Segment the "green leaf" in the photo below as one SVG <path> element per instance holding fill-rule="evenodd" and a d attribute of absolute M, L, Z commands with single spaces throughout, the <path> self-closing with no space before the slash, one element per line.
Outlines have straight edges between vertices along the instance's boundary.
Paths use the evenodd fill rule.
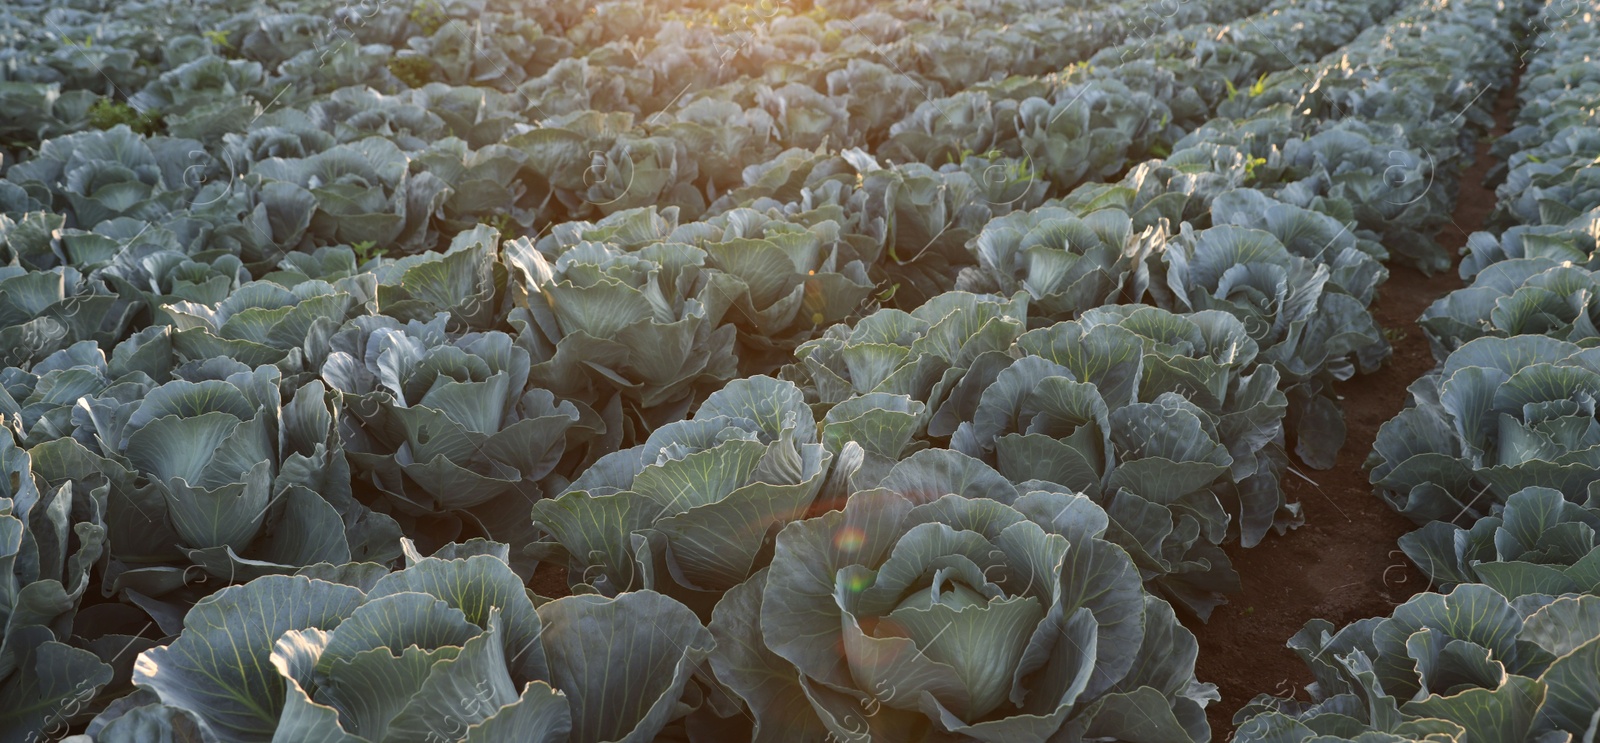
<path fill-rule="evenodd" d="M 767 648 L 760 624 L 761 596 L 766 587 L 767 571 L 761 570 L 743 583 L 727 591 L 716 605 L 708 628 L 717 645 L 709 660 L 717 678 L 737 693 L 754 715 L 754 743 L 775 743 L 779 741 L 804 741 L 808 743 L 822 743 L 828 732 L 817 716 L 800 685 L 799 670 Z"/>
<path fill-rule="evenodd" d="M 226 588 L 196 604 L 185 617 L 183 633 L 173 643 L 141 653 L 135 665 L 133 682 L 156 693 L 163 702 L 192 711 L 224 742 L 271 741 L 284 705 L 284 685 L 269 663 L 276 641 L 289 630 L 333 629 L 363 601 L 362 592 L 354 588 L 300 577 L 268 576 L 242 586 Z"/>
<path fill-rule="evenodd" d="M 969 707 L 951 710 L 962 720 L 977 721 L 999 706 L 1010 693 L 1012 678 L 1033 630 L 1045 616 L 1045 611 L 1034 597 L 1018 597 L 958 608 L 937 602 L 926 608 L 903 607 L 889 613 L 879 626 L 878 635 L 909 637 L 930 660 L 952 667 L 970 696 Z"/>
<path fill-rule="evenodd" d="M 712 636 L 687 607 L 658 593 L 640 590 L 611 599 L 590 595 L 562 598 L 539 607 L 539 616 L 545 629 L 544 644 L 549 655 L 552 683 L 567 695 L 573 711 L 572 743 L 616 741 L 623 743 L 649 743 L 676 714 L 690 676 L 714 648 Z"/>
<path fill-rule="evenodd" d="M 1486 743 L 1511 743 L 1527 740 L 1547 693 L 1546 683 L 1511 674 L 1498 689 L 1473 688 L 1451 696 L 1432 696 L 1402 704 L 1402 711 L 1409 716 L 1441 718 L 1464 726 L 1468 740 Z"/>
<path fill-rule="evenodd" d="M 1548 688 L 1541 714 L 1542 721 L 1572 734 L 1575 740 L 1592 740 L 1600 730 L 1600 636 L 1591 635 L 1591 639 L 1559 657 L 1540 679 Z"/>
<path fill-rule="evenodd" d="M 504 561 L 488 555 L 477 555 L 463 560 L 424 559 L 404 570 L 393 573 L 378 581 L 369 593 L 369 600 L 409 591 L 430 595 L 465 613 L 466 619 L 479 627 L 487 628 L 491 610 L 498 610 L 502 622 L 499 634 L 504 644 L 504 653 L 514 678 L 520 682 L 548 678 L 544 651 L 538 640 L 542 630 L 539 618 L 521 580 Z"/>
<path fill-rule="evenodd" d="M 8 631 L 6 639 L 7 649 L 17 648 L 17 669 L 0 684 L 0 729 L 6 730 L 5 739 L 19 741 L 34 740 L 55 729 L 73 723 L 77 717 L 91 710 L 91 705 L 100 689 L 112 681 L 113 669 L 104 663 L 93 653 L 54 640 L 48 629 L 36 625 Z"/>
<path fill-rule="evenodd" d="M 405 741 L 459 739 L 469 727 L 483 722 L 519 698 L 509 673 L 500 632 L 500 614 L 491 608 L 484 632 L 465 643 L 456 657 L 434 663 L 425 681 L 391 723 L 383 740 L 398 743 Z"/>

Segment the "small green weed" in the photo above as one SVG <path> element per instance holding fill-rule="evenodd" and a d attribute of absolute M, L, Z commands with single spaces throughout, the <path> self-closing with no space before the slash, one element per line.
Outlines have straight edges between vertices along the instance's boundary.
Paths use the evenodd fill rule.
<path fill-rule="evenodd" d="M 357 265 L 361 266 L 376 258 L 384 257 L 384 251 L 376 247 L 376 242 L 368 240 L 355 242 L 350 246 L 355 254 L 357 261 Z"/>
<path fill-rule="evenodd" d="M 221 49 L 230 50 L 234 48 L 229 41 L 228 32 L 219 30 L 204 31 L 201 35 Z"/>
<path fill-rule="evenodd" d="M 1258 166 L 1266 164 L 1267 160 L 1264 158 L 1252 157 L 1246 162 L 1245 173 L 1245 182 L 1249 182 L 1253 180 L 1255 176 L 1255 171 Z"/>
<path fill-rule="evenodd" d="M 515 229 L 518 225 L 509 214 L 502 212 L 480 218 L 479 223 L 492 228 L 499 232 L 502 239 L 508 239 L 512 237 Z"/>
<path fill-rule="evenodd" d="M 392 57 L 387 65 L 390 72 L 398 79 L 411 88 L 421 88 L 430 82 L 434 66 L 433 62 L 425 57 L 418 56 Z"/>
<path fill-rule="evenodd" d="M 157 134 L 163 126 L 159 116 L 138 111 L 128 104 L 107 98 L 102 98 L 94 103 L 88 111 L 88 123 L 97 129 L 108 130 L 120 125 L 126 125 L 136 133 L 147 136 Z"/>
<path fill-rule="evenodd" d="M 424 0 L 414 6 L 409 15 L 409 19 L 419 27 L 423 35 L 431 36 L 444 26 L 450 19 L 440 4 L 432 0 Z"/>

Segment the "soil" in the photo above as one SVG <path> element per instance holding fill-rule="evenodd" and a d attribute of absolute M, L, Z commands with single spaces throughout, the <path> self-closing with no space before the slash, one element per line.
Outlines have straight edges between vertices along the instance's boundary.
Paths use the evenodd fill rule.
<path fill-rule="evenodd" d="M 1339 386 L 1349 435 L 1332 471 L 1316 471 L 1296 462 L 1286 478 L 1285 491 L 1303 506 L 1307 525 L 1247 550 L 1234 545 L 1228 551 L 1244 587 L 1232 603 L 1218 608 L 1204 625 L 1191 617 L 1187 623 L 1199 640 L 1198 678 L 1217 684 L 1223 699 L 1207 708 L 1214 742 L 1231 738 L 1235 712 L 1259 694 L 1296 695 L 1306 700 L 1305 686 L 1313 681 L 1308 669 L 1285 644 L 1309 620 L 1320 617 L 1341 626 L 1366 617 L 1388 615 L 1396 605 L 1428 587 L 1426 579 L 1397 548 L 1397 538 L 1415 527 L 1374 496 L 1363 467 L 1380 426 L 1404 408 L 1408 385 L 1435 365 L 1428 344 L 1415 320 L 1434 300 L 1462 284 L 1454 271 L 1428 278 L 1410 268 L 1393 267 L 1372 309 L 1394 346 L 1394 355 L 1378 373 L 1357 377 Z M 1454 255 L 1496 205 L 1493 191 L 1482 184 L 1493 161 L 1488 152 L 1490 141 L 1506 132 L 1515 110 L 1516 80 L 1495 101 L 1496 131 L 1480 139 L 1473 164 L 1462 174 L 1460 194 L 1451 224 L 1439 233 L 1437 241 Z"/>
<path fill-rule="evenodd" d="M 540 562 L 537 566 L 533 576 L 528 584 L 528 588 L 540 596 L 551 599 L 566 597 L 572 595 L 567 578 L 567 567 L 553 562 Z"/>

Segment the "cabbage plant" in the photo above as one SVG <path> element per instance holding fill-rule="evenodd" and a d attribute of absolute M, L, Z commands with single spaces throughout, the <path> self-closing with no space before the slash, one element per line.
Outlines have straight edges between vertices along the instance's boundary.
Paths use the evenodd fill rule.
<path fill-rule="evenodd" d="M 1202 741 L 1210 737 L 1202 708 L 1217 698 L 1214 688 L 1193 678 L 1196 643 L 1166 603 L 1142 591 L 1138 569 L 1124 551 L 1103 539 L 1110 520 L 1089 498 L 1051 486 L 1015 488 L 982 464 L 951 451 L 928 451 L 900 463 L 878 489 L 855 492 L 843 509 L 788 525 L 778 536 L 772 565 L 731 590 L 713 612 L 710 629 L 718 644 L 710 662 L 718 680 L 742 701 L 755 723 L 754 741 L 919 741 L 952 738 L 992 741 L 1094 738 Z"/>
<path fill-rule="evenodd" d="M 1150 314 L 1112 312 L 1027 333 L 1016 344 L 1023 357 L 968 373 L 951 397 L 978 400 L 951 436 L 951 448 L 990 464 L 1011 481 L 1046 480 L 1085 494 L 1103 506 L 1113 521 L 1112 539 L 1129 551 L 1155 585 L 1202 617 L 1237 587 L 1237 578 L 1218 546 L 1234 530 L 1252 545 L 1282 516 L 1286 525 L 1295 522 L 1293 511 L 1284 506 L 1277 480 L 1282 460 L 1265 449 L 1280 438 L 1284 401 L 1273 374 L 1242 376 L 1249 363 L 1241 325 L 1218 312 L 1206 315 L 1218 344 L 1213 358 L 1200 325 L 1150 307 Z"/>
<path fill-rule="evenodd" d="M 455 127 L 469 131 L 430 142 L 425 151 L 412 156 L 416 166 L 438 176 L 449 185 L 450 191 L 435 216 L 438 227 L 445 234 L 469 231 L 477 224 L 494 221 L 527 229 L 553 216 L 544 201 L 543 189 L 528 186 L 541 179 L 530 170 L 527 155 L 520 150 L 499 142 L 500 136 L 473 149 L 459 136 L 471 136 L 478 127 L 492 131 L 509 127 L 505 118 L 493 118 L 486 111 L 481 122 L 469 124 L 484 93 L 481 88 L 460 88 L 471 96 L 462 101 L 460 95 L 442 99 L 465 109 L 452 118 L 461 122 Z"/>
<path fill-rule="evenodd" d="M 872 277 L 890 288 L 893 305 L 909 309 L 950 288 L 960 268 L 973 262 L 965 246 L 992 217 L 1039 206 L 1046 187 L 1029 163 L 997 153 L 972 154 L 934 168 L 920 163 L 883 165 L 861 149 L 850 149 L 833 156 L 792 150 L 763 165 L 746 169 L 746 188 L 731 193 L 718 205 L 748 206 L 764 211 L 775 209 L 797 216 L 813 212 L 838 222 L 860 255 L 877 265 Z"/>
<path fill-rule="evenodd" d="M 858 395 L 876 392 L 909 395 L 936 408 L 943 399 L 943 390 L 958 379 L 973 362 L 985 353 L 1006 351 L 1026 329 L 1029 299 L 1024 293 L 1009 297 L 955 291 L 939 294 L 913 310 L 883 309 L 865 316 L 852 325 L 840 324 L 830 327 L 822 337 L 801 345 L 796 351 L 796 363 L 785 368 L 784 376 L 800 385 L 809 400 L 824 409 Z"/>
<path fill-rule="evenodd" d="M 455 235 L 446 250 L 426 252 L 368 266 L 375 276 L 377 285 L 374 297 L 377 311 L 404 321 L 430 321 L 439 313 L 449 313 L 452 331 L 497 329 L 509 308 L 502 306 L 505 295 L 506 269 L 496 263 L 501 235 L 489 226 L 477 225 Z"/>
<path fill-rule="evenodd" d="M 63 91 L 60 83 L 26 82 L 14 78 L 0 83 L 0 103 L 10 114 L 6 122 L 0 125 L 0 136 L 9 141 L 46 140 L 65 132 L 75 124 L 72 113 L 75 108 L 82 110 L 88 107 L 72 105 L 92 94 L 87 91 L 70 89 Z"/>
<path fill-rule="evenodd" d="M 117 254 L 110 264 L 96 274 L 129 303 L 140 303 L 151 308 L 168 302 L 185 300 L 206 304 L 219 304 L 234 290 L 250 280 L 250 274 L 239 257 L 226 251 L 209 251 L 193 254 L 158 243 L 133 244 Z"/>
<path fill-rule="evenodd" d="M 109 590 L 131 589 L 150 597 L 177 591 L 196 577 L 191 565 L 223 583 L 292 570 L 315 562 L 390 558 L 397 548 L 398 526 L 355 501 L 350 490 L 350 473 L 336 429 L 337 409 L 324 384 L 314 381 L 288 394 L 279 393 L 280 372 L 270 365 L 251 369 L 236 360 L 218 358 L 177 370 L 180 376 L 159 385 L 139 370 L 76 405 L 73 437 L 44 443 L 36 460 L 51 482 L 104 476 L 111 488 L 108 504 L 112 564 L 106 576 Z"/>
<path fill-rule="evenodd" d="M 1498 514 L 1480 519 L 1468 529 L 1438 520 L 1401 537 L 1400 547 L 1443 591 L 1462 583 L 1484 583 L 1512 600 L 1530 594 L 1600 593 L 1600 503 L 1577 504 L 1566 500 L 1562 492 L 1546 487 L 1530 486 L 1510 495 Z"/>
<path fill-rule="evenodd" d="M 951 288 L 960 269 L 974 261 L 965 247 L 994 216 L 1037 206 L 1045 191 L 1033 167 L 1011 161 L 968 159 L 936 169 L 917 163 L 874 169 L 865 174 L 862 188 L 866 193 L 864 218 L 882 221 L 885 261 L 881 262 L 885 276 L 896 287 L 897 306 L 911 307 Z"/>
<path fill-rule="evenodd" d="M 1591 595 L 1537 596 L 1511 601 L 1486 585 L 1467 582 L 1446 594 L 1423 592 L 1395 609 L 1391 616 L 1362 620 L 1338 629 L 1327 620 L 1314 619 L 1288 643 L 1310 669 L 1317 682 L 1309 686 L 1310 701 L 1259 696 L 1239 712 L 1237 741 L 1373 740 L 1462 742 L 1479 741 L 1575 740 L 1596 734 L 1600 691 L 1600 597 Z"/>
<path fill-rule="evenodd" d="M 80 397 L 97 395 L 115 382 L 119 371 L 128 371 L 121 363 L 115 371 L 104 353 L 93 341 L 80 341 L 25 368 L 12 366 L 0 371 L 0 414 L 6 415 L 9 426 L 25 444 L 32 445 L 71 435 L 74 429 L 73 411 Z"/>
<path fill-rule="evenodd" d="M 993 219 L 969 245 L 980 266 L 963 268 L 955 286 L 958 290 L 1007 294 L 1027 290 L 1035 315 L 1043 319 L 1070 320 L 1082 312 L 1106 304 L 1142 299 L 1150 278 L 1145 259 L 1163 249 L 1166 236 L 1161 228 L 1134 229 L 1131 217 L 1117 209 L 1105 209 L 1081 215 L 1060 207 L 1042 207 Z"/>
<path fill-rule="evenodd" d="M 1333 267 L 1292 253 L 1273 233 L 1229 224 L 1194 233 L 1187 230 L 1170 244 L 1150 285 L 1157 304 L 1178 311 L 1219 310 L 1236 316 L 1260 348 L 1260 361 L 1278 367 L 1291 400 L 1291 429 L 1296 435 L 1296 451 L 1311 467 L 1330 468 L 1346 434 L 1343 419 L 1333 398 L 1332 382 L 1375 370 L 1391 350 L 1361 298 L 1332 283 Z M 1358 261 L 1365 256 L 1348 248 L 1343 253 Z M 1357 287 L 1371 297 L 1372 283 Z"/>
<path fill-rule="evenodd" d="M 1448 189 L 1434 187 L 1445 175 L 1434 172 L 1451 166 L 1436 159 L 1449 156 L 1444 151 L 1430 159 L 1397 128 L 1350 117 L 1322 126 L 1317 132 L 1285 144 L 1284 163 L 1304 179 L 1296 187 L 1310 189 L 1329 200 L 1345 202 L 1358 225 L 1381 235 L 1382 244 L 1399 260 L 1429 275 L 1447 270 L 1451 259 L 1432 237 L 1449 219 L 1454 198 Z"/>
<path fill-rule="evenodd" d="M 1370 306 L 1380 285 L 1387 280 L 1389 273 L 1379 261 L 1389 257 L 1383 245 L 1375 240 L 1362 237 L 1363 231 L 1350 222 L 1344 222 L 1329 214 L 1274 198 L 1256 189 L 1240 188 L 1220 193 L 1211 204 L 1213 224 L 1233 224 L 1269 232 L 1292 253 L 1329 266 L 1331 285 L 1356 298 L 1365 306 Z"/>
<path fill-rule="evenodd" d="M 107 220 L 124 217 L 155 221 L 189 205 L 194 189 L 183 173 L 194 161 L 188 156 L 195 151 L 205 152 L 198 141 L 167 138 L 143 138 L 123 124 L 105 131 L 84 131 L 41 142 L 37 156 L 6 169 L 5 179 L 25 190 L 38 203 L 70 216 L 70 225 L 87 230 Z"/>
<path fill-rule="evenodd" d="M 0 258 L 8 265 L 15 265 L 34 270 L 52 268 L 64 263 L 56 252 L 62 243 L 58 238 L 65 237 L 66 216 L 43 210 L 43 206 L 13 184 L 6 182 L 0 188 Z"/>
<path fill-rule="evenodd" d="M 361 312 L 371 303 L 377 288 L 370 273 L 333 282 L 307 280 L 288 286 L 270 281 L 254 281 L 242 285 L 221 301 L 211 305 L 189 301 L 176 301 L 156 308 L 156 316 L 172 327 L 172 342 L 181 356 L 204 358 L 222 355 L 251 365 L 272 364 L 284 370 L 313 376 L 327 356 L 329 341 L 345 320 Z"/>
<path fill-rule="evenodd" d="M 436 247 L 439 238 L 432 217 L 447 197 L 448 183 L 427 171 L 411 174 L 408 157 L 397 144 L 387 138 L 370 136 L 301 157 L 271 157 L 252 164 L 248 180 L 260 189 L 274 182 L 308 191 L 314 198 L 315 210 L 310 219 L 308 233 L 317 245 L 372 243 L 398 254 L 416 253 Z"/>
<path fill-rule="evenodd" d="M 1593 234 L 1581 229 L 1571 229 L 1566 226 L 1538 225 L 1520 225 L 1509 228 L 1497 236 L 1488 232 L 1475 232 L 1468 238 L 1459 267 L 1459 274 L 1464 279 L 1470 280 L 1491 265 L 1504 260 L 1522 258 L 1542 258 L 1589 267 L 1600 267 L 1595 258 L 1596 240 Z"/>
<path fill-rule="evenodd" d="M 220 140 L 224 134 L 246 128 L 262 110 L 262 104 L 252 98 L 252 94 L 272 96 L 264 91 L 263 66 L 257 62 L 236 59 L 230 60 L 211 53 L 183 63 L 165 72 L 130 98 L 129 104 L 142 112 L 163 117 L 167 130 L 176 136 L 212 142 Z"/>
<path fill-rule="evenodd" d="M 1018 103 L 1015 144 L 1056 189 L 1066 190 L 1086 180 L 1099 180 L 1125 169 L 1130 157 L 1143 153 L 1165 133 L 1166 125 L 1172 118 L 1172 111 L 1159 97 L 1146 91 L 1145 86 L 1132 87 L 1110 75 L 1096 76 L 1091 72 L 1087 81 L 1062 86 L 1048 98 L 1029 98 Z"/>
<path fill-rule="evenodd" d="M 1419 321 L 1431 344 L 1436 358 L 1442 360 L 1461 345 L 1484 336 L 1505 337 L 1528 334 L 1536 334 L 1587 345 L 1600 336 L 1600 313 L 1595 306 L 1600 285 L 1590 271 L 1550 260 L 1523 258 L 1496 262 L 1478 273 L 1470 286 L 1455 290 L 1436 301 L 1424 312 Z"/>
<path fill-rule="evenodd" d="M 1173 392 L 1206 413 L 1231 457 L 1230 476 L 1238 485 L 1238 509 L 1234 519 L 1243 547 L 1255 546 L 1271 527 L 1281 532 L 1301 523 L 1298 506 L 1285 503 L 1278 481 L 1285 465 L 1284 422 L 1288 401 L 1280 390 L 1277 369 L 1257 364 L 1259 349 L 1251 341 L 1244 325 L 1231 315 L 1214 310 L 1179 315 L 1149 306 L 1113 305 L 1086 311 L 1079 321 L 1092 335 L 1096 326 L 1113 326 L 1134 333 L 1144 345 L 1137 399 L 1147 402 Z M 1018 344 L 1032 353 L 1066 362 L 1077 372 L 1092 379 L 1091 362 L 1075 360 L 1069 351 L 1071 334 L 1055 330 L 1026 334 Z M 1233 499 L 1223 498 L 1231 513 Z"/>
<path fill-rule="evenodd" d="M 1592 351 L 1545 336 L 1525 335 L 1508 338 L 1484 337 L 1465 344 L 1449 355 L 1440 368 L 1417 380 L 1410 388 L 1410 406 L 1380 428 L 1368 466 L 1375 489 L 1391 506 L 1421 525 L 1437 520 L 1466 526 L 1498 509 L 1513 494 L 1531 485 L 1556 489 L 1573 503 L 1588 503 L 1600 478 L 1600 424 L 1595 417 L 1596 400 L 1600 397 L 1600 372 Z"/>
<path fill-rule="evenodd" d="M 1566 225 L 1592 214 L 1600 205 L 1600 168 L 1594 165 L 1595 158 L 1600 155 L 1600 134 L 1591 127 L 1572 127 L 1534 150 L 1521 153 L 1521 162 L 1508 173 L 1505 183 L 1496 192 L 1501 197 L 1494 216 L 1500 224 Z"/>
<path fill-rule="evenodd" d="M 29 271 L 20 266 L 0 266 L 0 350 L 0 363 L 8 367 L 26 367 L 76 343 L 87 340 L 110 346 L 120 339 L 132 320 L 132 306 L 70 266 L 41 271 Z"/>
<path fill-rule="evenodd" d="M 566 450 L 569 432 L 585 416 L 572 402 L 558 401 L 551 392 L 529 385 L 530 355 L 503 332 L 452 334 L 446 330 L 451 316 L 441 313 L 426 323 L 413 320 L 403 323 L 386 316 L 363 316 L 348 322 L 333 338 L 320 376 L 342 399 L 345 418 L 339 430 L 356 475 L 382 493 L 394 507 L 411 516 L 465 511 L 497 502 L 526 504 L 543 496 L 539 482 L 554 471 Z"/>
<path fill-rule="evenodd" d="M 728 307 L 722 319 L 738 328 L 743 368 L 756 372 L 768 371 L 777 357 L 788 355 L 794 345 L 811 337 L 825 327 L 859 313 L 874 288 L 858 248 L 832 219 L 805 220 L 748 208 L 734 209 L 706 220 L 679 224 L 676 210 L 651 207 L 619 213 L 595 223 L 566 223 L 537 244 L 541 251 L 561 255 L 584 242 L 603 242 L 625 248 L 633 255 L 651 255 L 688 246 L 698 249 L 677 259 L 703 261 L 713 300 Z"/>
<path fill-rule="evenodd" d="M 414 96 L 406 92 L 390 95 L 371 88 L 349 87 L 334 91 L 306 105 L 306 114 L 310 123 L 322 130 L 330 133 L 339 144 L 356 143 L 376 135 L 381 139 L 381 144 L 393 146 L 406 153 L 426 150 L 431 142 L 447 137 L 448 129 L 443 119 L 430 111 Z"/>
<path fill-rule="evenodd" d="M 769 153 L 776 123 L 771 114 L 760 108 L 745 108 L 734 102 L 710 97 L 705 97 L 651 116 L 651 120 L 661 123 L 673 138 L 685 143 L 696 160 L 698 173 L 705 178 L 713 201 L 717 195 L 712 189 L 729 189 L 740 186 L 746 167 L 758 167 L 773 156 Z M 704 70 L 692 68 L 684 70 L 685 74 L 702 74 Z"/>
<path fill-rule="evenodd" d="M 518 329 L 518 343 L 532 354 L 531 378 L 554 393 L 602 409 L 611 404 L 619 411 L 613 420 L 621 428 L 624 413 L 635 430 L 632 441 L 642 440 L 655 427 L 682 418 L 696 397 L 736 376 L 737 360 L 733 352 L 738 330 L 722 321 L 742 288 L 734 276 L 706 269 L 706 252 L 684 242 L 654 242 L 661 230 L 646 219 L 612 223 L 602 232 L 578 239 L 552 259 L 525 237 L 503 244 L 504 258 L 516 286 L 509 322 Z M 546 238 L 554 245 L 569 233 L 558 233 Z M 631 251 L 628 240 L 645 245 Z"/>
<path fill-rule="evenodd" d="M 92 644 L 88 649 L 72 632 L 80 601 L 90 588 L 92 568 L 103 558 L 107 545 L 105 492 L 67 483 L 40 489 L 33 476 L 30 455 L 16 444 L 8 431 L 0 434 L 0 534 L 0 665 L 0 727 L 8 740 L 30 740 L 73 724 L 90 712 L 97 694 L 113 681 L 114 672 Z"/>
<path fill-rule="evenodd" d="M 823 337 L 801 345 L 796 351 L 796 362 L 784 368 L 782 376 L 798 385 L 818 415 L 824 416 L 824 440 L 831 440 L 841 430 L 834 425 L 847 420 L 875 420 L 879 430 L 858 432 L 851 437 L 864 449 L 865 463 L 853 476 L 858 487 L 870 487 L 905 451 L 911 436 L 947 437 L 960 421 L 960 410 L 977 403 L 973 395 L 959 400 L 946 398 L 974 365 L 989 366 L 1010 363 L 1005 353 L 1026 328 L 1027 296 L 1022 294 L 1009 298 L 947 291 L 910 312 L 885 308 L 863 318 L 852 327 L 842 324 L 830 327 Z"/>
<path fill-rule="evenodd" d="M 543 560 L 565 562 L 572 585 L 608 595 L 644 588 L 669 591 L 671 586 L 717 594 L 737 584 L 761 567 L 762 548 L 772 532 L 807 513 L 827 478 L 833 454 L 817 441 L 817 425 L 799 390 L 789 383 L 760 376 L 733 381 L 706 399 L 692 418 L 660 427 L 642 445 L 603 456 L 560 494 L 532 505 L 532 518 L 552 539 L 536 546 Z"/>
<path fill-rule="evenodd" d="M 224 590 L 194 606 L 175 640 L 140 654 L 133 676 L 145 706 L 126 705 L 97 719 L 97 743 L 130 743 L 188 728 L 219 742 L 287 740 L 380 741 L 515 741 L 533 743 L 650 739 L 687 709 L 684 699 L 691 675 L 713 647 L 713 638 L 686 607 L 651 591 L 615 597 L 574 596 L 535 606 L 505 560 L 505 545 L 449 545 L 435 557 L 411 557 L 406 568 L 390 573 L 376 564 L 318 565 L 294 576 L 270 576 Z"/>
<path fill-rule="evenodd" d="M 874 286 L 854 248 L 842 239 L 840 225 L 829 220 L 806 226 L 775 219 L 753 209 L 736 209 L 701 223 L 684 226 L 679 232 L 706 251 L 707 266 L 737 279 L 742 286 L 733 287 L 731 311 L 724 317 L 740 328 L 740 343 L 754 353 L 777 351 L 787 354 L 794 343 L 859 312 Z"/>

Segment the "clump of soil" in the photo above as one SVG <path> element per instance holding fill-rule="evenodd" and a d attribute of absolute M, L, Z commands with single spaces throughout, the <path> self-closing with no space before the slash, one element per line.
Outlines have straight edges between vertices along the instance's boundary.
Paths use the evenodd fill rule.
<path fill-rule="evenodd" d="M 1397 538 L 1415 528 L 1375 496 L 1362 468 L 1380 426 L 1405 407 L 1407 386 L 1435 366 L 1428 343 L 1415 321 L 1431 303 L 1462 283 L 1454 271 L 1429 278 L 1410 268 L 1393 267 L 1373 307 L 1373 315 L 1389 334 L 1395 354 L 1378 373 L 1355 378 L 1339 386 L 1349 435 L 1332 471 L 1315 471 L 1295 462 L 1284 484 L 1289 496 L 1303 505 L 1307 525 L 1281 537 L 1272 537 L 1252 549 L 1230 548 L 1228 552 L 1242 578 L 1243 591 L 1212 614 L 1209 623 L 1186 622 L 1199 638 L 1198 677 L 1219 685 L 1223 699 L 1207 708 L 1214 741 L 1226 740 L 1233 734 L 1233 713 L 1260 693 L 1306 697 L 1303 688 L 1314 680 L 1302 662 L 1285 644 L 1309 620 L 1320 617 L 1341 626 L 1360 619 L 1389 614 L 1395 605 L 1428 588 L 1426 579 L 1397 548 Z M 1515 81 L 1501 92 L 1495 104 L 1496 131 L 1479 140 L 1475 161 L 1463 174 L 1453 223 L 1437 236 L 1440 243 L 1454 255 L 1495 207 L 1495 194 L 1482 184 L 1493 162 L 1488 150 L 1493 139 L 1507 131 L 1515 108 Z"/>

